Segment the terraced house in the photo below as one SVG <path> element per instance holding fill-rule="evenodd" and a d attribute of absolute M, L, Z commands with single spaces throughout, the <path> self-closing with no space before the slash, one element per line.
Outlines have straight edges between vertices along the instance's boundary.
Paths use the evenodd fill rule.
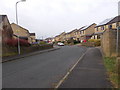
<path fill-rule="evenodd" d="M 117 17 L 109 18 L 103 21 L 95 27 L 95 32 L 93 36 L 92 35 L 92 39 L 100 39 L 102 35 L 105 31 L 106 30 L 111 29 L 116 30 L 118 25 L 120 25 L 120 16 L 115 16 Z"/>
<path fill-rule="evenodd" d="M 80 30 L 80 37 L 81 43 L 84 39 L 85 40 L 91 39 L 92 35 L 93 35 L 95 30 L 94 31 L 96 24 L 94 23 L 90 25 L 88 25 L 86 26 L 81 29 Z"/>
<path fill-rule="evenodd" d="M 67 33 L 67 40 L 71 39 L 76 40 L 77 38 L 77 31 L 79 30 L 75 29 L 73 30 L 72 31 Z"/>
<path fill-rule="evenodd" d="M 77 41 L 81 41 L 81 35 L 80 37 L 81 34 L 80 33 L 81 29 L 85 27 L 84 25 L 83 27 L 82 27 L 77 30 L 76 30 L 75 34 L 76 38 Z"/>
<path fill-rule="evenodd" d="M 59 36 L 59 40 L 61 41 L 65 41 L 65 32 L 62 32 Z"/>

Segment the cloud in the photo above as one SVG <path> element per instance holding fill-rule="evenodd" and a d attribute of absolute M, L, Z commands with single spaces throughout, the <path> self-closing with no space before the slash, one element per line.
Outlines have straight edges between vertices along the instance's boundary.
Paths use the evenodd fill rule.
<path fill-rule="evenodd" d="M 22 3 L 21 1 L 18 6 L 18 10 L 19 24 L 24 27 L 28 29 L 29 29 L 30 32 L 35 32 L 37 35 L 37 37 L 45 36 L 46 37 L 50 36 L 54 36 L 64 31 L 69 31 L 76 28 L 80 28 L 83 25 L 85 25 L 93 23 L 98 23 L 107 18 L 116 16 L 118 11 L 117 10 L 117 2 L 120 0 L 26 0 L 26 2 Z M 10 20 L 10 22 L 15 22 L 15 3 L 19 0 L 1 0 L 0 10 L 0 14 L 1 13 L 7 14 Z"/>

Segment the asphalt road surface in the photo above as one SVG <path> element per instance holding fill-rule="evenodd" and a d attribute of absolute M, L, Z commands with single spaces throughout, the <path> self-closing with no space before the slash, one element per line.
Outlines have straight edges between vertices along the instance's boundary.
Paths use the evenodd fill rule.
<path fill-rule="evenodd" d="M 88 49 L 84 47 L 72 46 L 65 46 L 60 49 L 55 51 L 47 52 L 42 54 L 38 54 L 33 56 L 23 58 L 13 61 L 7 62 L 2 64 L 3 76 L 2 80 L 3 88 L 54 88 L 55 86 L 63 77 L 68 71 L 78 60 L 83 54 L 83 53 Z"/>

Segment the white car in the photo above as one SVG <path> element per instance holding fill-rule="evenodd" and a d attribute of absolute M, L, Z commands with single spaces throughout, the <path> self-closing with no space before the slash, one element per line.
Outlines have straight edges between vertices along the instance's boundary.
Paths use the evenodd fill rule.
<path fill-rule="evenodd" d="M 64 44 L 60 42 L 56 44 L 59 46 L 64 46 Z"/>

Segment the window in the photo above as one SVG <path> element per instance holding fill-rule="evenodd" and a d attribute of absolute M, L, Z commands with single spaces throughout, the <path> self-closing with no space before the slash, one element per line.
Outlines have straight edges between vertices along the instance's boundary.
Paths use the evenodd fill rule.
<path fill-rule="evenodd" d="M 84 30 L 83 33 L 84 35 Z"/>
<path fill-rule="evenodd" d="M 109 29 L 112 29 L 112 25 L 109 25 Z"/>
<path fill-rule="evenodd" d="M 83 34 L 81 32 L 80 30 L 80 34 Z"/>
<path fill-rule="evenodd" d="M 96 31 L 98 31 L 98 27 L 97 26 Z"/>
<path fill-rule="evenodd" d="M 104 26 L 103 27 L 102 25 L 101 30 L 104 30 Z"/>
<path fill-rule="evenodd" d="M 100 35 L 97 35 L 97 39 L 100 39 Z"/>

